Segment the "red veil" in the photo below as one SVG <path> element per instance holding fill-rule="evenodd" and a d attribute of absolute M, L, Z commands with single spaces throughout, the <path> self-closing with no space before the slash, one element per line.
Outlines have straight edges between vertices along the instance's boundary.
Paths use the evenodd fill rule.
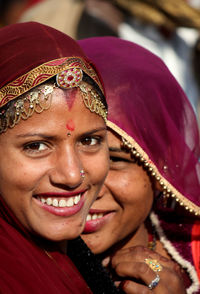
<path fill-rule="evenodd" d="M 160 58 L 140 46 L 128 41 L 113 37 L 97 37 L 79 41 L 79 43 L 87 55 L 95 63 L 101 74 L 104 82 L 108 106 L 108 120 L 107 125 L 124 139 L 135 155 L 139 158 L 150 175 L 156 178 L 159 182 L 168 201 L 166 206 L 156 200 L 156 205 L 150 215 L 151 220 L 159 239 L 168 253 L 188 274 L 183 278 L 188 293 L 200 293 L 199 281 L 194 266 L 199 264 L 199 254 L 195 253 L 198 248 L 200 240 L 200 234 L 192 234 L 192 228 L 194 221 L 200 217 L 200 145 L 199 132 L 196 117 L 191 105 L 181 88 Z M 191 240 L 193 236 L 193 253 L 191 249 Z M 199 231 L 199 222 L 195 232 Z"/>

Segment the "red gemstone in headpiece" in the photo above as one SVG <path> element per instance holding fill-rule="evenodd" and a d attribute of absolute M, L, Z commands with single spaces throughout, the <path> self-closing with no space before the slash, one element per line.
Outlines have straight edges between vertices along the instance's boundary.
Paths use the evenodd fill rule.
<path fill-rule="evenodd" d="M 57 73 L 56 79 L 58 86 L 65 89 L 70 88 L 77 87 L 82 80 L 83 74 L 82 70 L 78 68 L 71 68 L 66 70 L 65 70 L 58 74 Z"/>

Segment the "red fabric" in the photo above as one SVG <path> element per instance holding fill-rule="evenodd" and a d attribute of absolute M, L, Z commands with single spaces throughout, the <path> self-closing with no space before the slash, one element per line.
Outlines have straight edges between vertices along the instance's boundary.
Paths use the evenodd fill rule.
<path fill-rule="evenodd" d="M 55 247 L 51 251 L 52 260 L 36 243 L 44 244 L 45 240 L 38 240 L 34 237 L 29 235 L 19 223 L 6 206 L 0 196 L 0 254 L 1 258 L 0 267 L 0 293 L 11 294 L 16 293 L 25 294 L 29 293 L 40 294 L 48 293 L 49 294 L 73 294 L 71 293 L 91 294 L 91 292 L 71 261 L 67 256 L 61 253 Z"/>
<path fill-rule="evenodd" d="M 200 281 L 200 221 L 198 221 L 193 225 L 192 232 L 192 242 L 191 244 L 192 248 L 192 253 L 195 267 Z"/>
<path fill-rule="evenodd" d="M 22 23 L 10 25 L 0 29 L 0 88 L 24 74 L 42 64 L 49 61 L 60 58 L 77 56 L 87 60 L 85 55 L 75 40 L 65 34 L 60 32 L 57 30 L 42 24 L 34 22 L 30 22 L 26 23 Z"/>
<path fill-rule="evenodd" d="M 141 155 L 145 152 L 148 163 L 153 163 L 166 186 L 170 188 L 181 202 L 190 209 L 200 214 L 200 199 L 199 195 L 200 187 L 200 164 L 199 160 L 200 156 L 200 142 L 199 131 L 196 117 L 188 99 L 179 85 L 163 62 L 153 54 L 147 50 L 131 42 L 112 37 L 98 37 L 79 41 L 79 43 L 87 55 L 96 65 L 104 81 L 108 107 L 108 126 L 110 122 L 116 127 L 123 131 Z"/>

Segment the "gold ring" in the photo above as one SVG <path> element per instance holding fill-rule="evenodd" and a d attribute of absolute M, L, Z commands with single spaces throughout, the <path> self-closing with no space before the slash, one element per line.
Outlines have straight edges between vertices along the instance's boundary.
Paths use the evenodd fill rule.
<path fill-rule="evenodd" d="M 147 265 L 155 272 L 161 272 L 163 267 L 162 267 L 158 261 L 154 259 L 146 259 L 144 260 Z"/>

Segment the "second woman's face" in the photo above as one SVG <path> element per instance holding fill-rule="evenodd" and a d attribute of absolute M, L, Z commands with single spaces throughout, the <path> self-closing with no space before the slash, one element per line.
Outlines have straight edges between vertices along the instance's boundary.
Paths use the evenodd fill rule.
<path fill-rule="evenodd" d="M 143 237 L 142 234 L 143 223 L 151 210 L 153 199 L 153 191 L 151 182 L 147 174 L 142 167 L 135 163 L 130 154 L 123 149 L 120 138 L 110 131 L 108 133 L 108 140 L 110 152 L 110 169 L 108 175 L 96 201 L 94 203 L 87 218 L 86 226 L 82 235 L 84 240 L 94 253 L 101 253 L 109 249 L 114 245 L 120 244 L 121 247 L 133 245 L 137 245 Z M 129 244 L 127 243 L 129 239 Z"/>
<path fill-rule="evenodd" d="M 90 112 L 85 106 L 78 90 L 73 98 L 66 97 L 67 93 L 60 89 L 55 89 L 52 95 L 52 103 L 49 109 L 40 114 L 34 113 L 33 116 L 25 121 L 21 120 L 19 124 L 0 135 L 0 193 L 8 205 L 25 228 L 34 233 L 51 240 L 58 241 L 75 238 L 82 232 L 89 209 L 96 197 L 106 176 L 108 169 L 108 150 L 106 136 L 106 128 L 103 119 L 98 115 Z M 84 176 L 81 170 L 84 170 Z"/>

